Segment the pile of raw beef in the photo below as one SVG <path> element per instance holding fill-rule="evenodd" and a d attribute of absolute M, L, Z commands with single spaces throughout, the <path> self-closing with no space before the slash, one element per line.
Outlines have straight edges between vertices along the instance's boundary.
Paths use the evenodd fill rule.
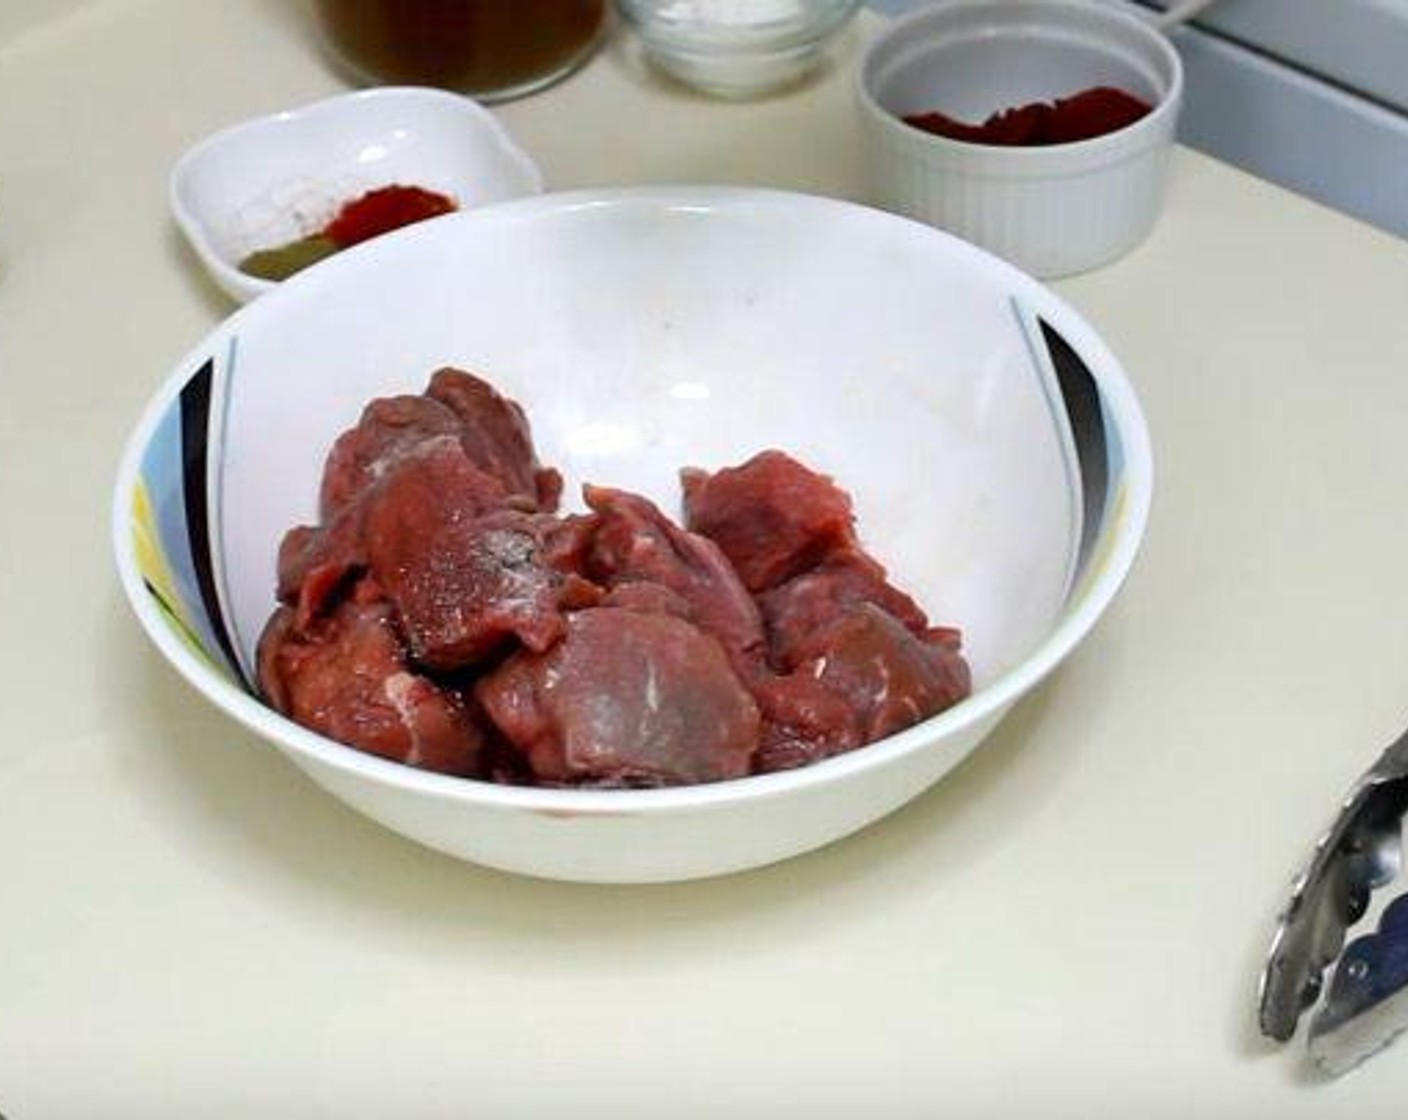
<path fill-rule="evenodd" d="M 321 525 L 290 530 L 278 555 L 278 607 L 259 642 L 259 683 L 269 703 L 304 726 L 363 750 L 426 769 L 502 782 L 550 786 L 643 787 L 706 782 L 795 767 L 870 743 L 940 711 L 966 696 L 971 683 L 955 629 L 931 627 L 922 610 L 858 544 L 850 498 L 831 481 L 773 449 L 715 474 L 683 470 L 684 527 L 640 495 L 591 485 L 582 488 L 588 513 L 560 515 L 561 475 L 539 465 L 523 410 L 476 376 L 442 368 L 422 395 L 375 399 L 329 452 L 321 489 Z"/>

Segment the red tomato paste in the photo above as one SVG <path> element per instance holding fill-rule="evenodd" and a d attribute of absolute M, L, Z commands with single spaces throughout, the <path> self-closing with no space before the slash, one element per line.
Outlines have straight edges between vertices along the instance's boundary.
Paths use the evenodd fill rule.
<path fill-rule="evenodd" d="M 416 186 L 392 185 L 372 190 L 345 204 L 321 232 L 339 247 L 344 248 L 405 225 L 454 211 L 455 201 L 444 195 Z"/>
<path fill-rule="evenodd" d="M 1043 146 L 1086 140 L 1119 130 L 1145 116 L 1153 106 L 1117 87 L 1098 86 L 1049 102 L 1038 102 L 997 111 L 979 125 L 962 122 L 935 110 L 905 116 L 902 120 L 916 128 L 952 139 L 999 146 Z"/>

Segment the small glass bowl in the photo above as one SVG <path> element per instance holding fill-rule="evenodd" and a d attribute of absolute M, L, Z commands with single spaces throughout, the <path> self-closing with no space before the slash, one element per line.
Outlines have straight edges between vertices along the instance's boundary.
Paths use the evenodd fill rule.
<path fill-rule="evenodd" d="M 623 19 L 635 28 L 651 61 L 677 79 L 704 92 L 725 98 L 745 98 L 771 92 L 798 82 L 822 60 L 829 45 L 860 8 L 863 0 L 616 0 Z"/>

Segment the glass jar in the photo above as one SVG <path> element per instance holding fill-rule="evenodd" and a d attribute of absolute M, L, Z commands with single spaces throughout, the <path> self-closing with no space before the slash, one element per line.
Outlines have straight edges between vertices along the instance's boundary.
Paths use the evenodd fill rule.
<path fill-rule="evenodd" d="M 535 91 L 568 74 L 587 59 L 601 39 L 608 15 L 608 0 L 317 0 L 317 9 L 331 49 L 353 77 L 365 84 L 431 85 L 464 93 L 483 101 L 502 100 Z"/>

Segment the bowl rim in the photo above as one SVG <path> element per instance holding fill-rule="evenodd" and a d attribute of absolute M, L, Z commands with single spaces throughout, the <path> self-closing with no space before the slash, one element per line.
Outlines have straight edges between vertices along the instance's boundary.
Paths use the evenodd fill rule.
<path fill-rule="evenodd" d="M 500 119 L 472 98 L 434 87 L 399 85 L 350 90 L 237 121 L 209 133 L 184 150 L 174 163 L 167 182 L 167 201 L 175 222 L 202 263 L 223 289 L 248 301 L 275 289 L 280 283 L 245 274 L 218 249 L 208 225 L 187 202 L 186 187 L 194 170 L 233 139 L 303 120 L 335 114 L 366 105 L 387 104 L 431 107 L 460 114 L 484 130 L 498 151 L 526 181 L 528 194 L 540 194 L 545 186 L 541 169 L 509 132 Z"/>
<path fill-rule="evenodd" d="M 212 667 L 178 637 L 147 590 L 137 559 L 130 516 L 145 451 L 160 420 L 196 368 L 213 353 L 224 353 L 232 337 L 279 312 L 282 302 L 278 294 L 241 306 L 183 353 L 147 403 L 123 448 L 112 494 L 110 532 L 120 583 L 146 635 L 197 693 L 286 755 L 302 755 L 325 768 L 436 800 L 561 816 L 629 816 L 673 813 L 727 803 L 762 801 L 840 782 L 860 771 L 879 768 L 924 748 L 943 750 L 947 744 L 930 742 L 993 720 L 1050 674 L 1095 626 L 1128 576 L 1145 534 L 1153 487 L 1153 461 L 1147 424 L 1133 387 L 1117 358 L 1084 317 L 1040 281 L 985 250 L 925 223 L 849 201 L 791 191 L 737 186 L 659 185 L 549 192 L 461 212 L 437 220 L 464 224 L 519 220 L 527 213 L 644 205 L 697 212 L 763 203 L 848 213 L 873 222 L 900 225 L 935 243 L 970 267 L 988 273 L 1025 306 L 1051 325 L 1088 364 L 1121 441 L 1126 491 L 1105 548 L 1081 587 L 1073 591 L 1055 627 L 1024 657 L 960 703 L 912 727 L 859 748 L 791 770 L 708 783 L 651 789 L 596 789 L 511 786 L 417 769 L 326 738 L 281 715 Z M 283 283 L 286 289 L 334 281 L 337 269 L 376 269 L 378 253 L 370 242 L 361 254 L 336 257 Z M 376 239 L 386 245 L 430 238 L 429 222 Z"/>
<path fill-rule="evenodd" d="M 891 141 L 921 151 L 1002 170 L 1057 173 L 1073 169 L 1065 165 L 1118 157 L 1146 141 L 1157 142 L 1166 128 L 1170 131 L 1181 107 L 1185 83 L 1183 60 L 1167 36 L 1146 19 L 1123 7 L 1084 0 L 935 0 L 891 20 L 865 45 L 853 75 L 853 91 L 865 114 Z M 1005 9 L 1031 9 L 1044 8 L 1054 13 L 1074 11 L 1130 30 L 1156 50 L 1171 72 L 1169 86 L 1148 113 L 1120 128 L 1086 139 L 1046 145 L 998 145 L 954 138 L 910 126 L 879 102 L 872 90 L 875 62 L 881 53 L 924 25 L 948 12 L 966 9 L 989 15 L 996 23 Z"/>

